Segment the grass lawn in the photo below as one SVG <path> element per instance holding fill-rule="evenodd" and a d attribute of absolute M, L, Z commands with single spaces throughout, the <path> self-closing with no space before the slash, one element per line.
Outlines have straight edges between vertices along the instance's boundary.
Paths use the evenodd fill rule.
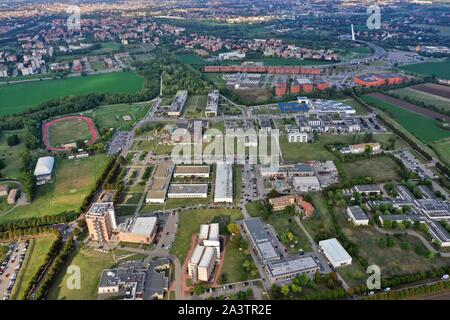
<path fill-rule="evenodd" d="M 238 165 L 234 165 L 236 166 L 233 166 L 233 170 L 234 192 L 234 199 L 233 199 L 236 204 L 240 202 L 241 197 L 242 179 L 242 175 L 241 170 L 242 166 Z"/>
<path fill-rule="evenodd" d="M 0 217 L 0 223 L 4 223 L 9 221 L 26 218 L 37 217 L 48 215 L 56 215 L 66 211 L 78 210 L 81 205 L 84 198 L 92 189 L 95 185 L 96 181 L 104 169 L 109 157 L 105 155 L 99 155 L 77 160 L 57 159 L 56 164 L 55 183 L 38 187 L 37 193 L 33 202 L 28 206 L 18 207 L 8 214 Z"/>
<path fill-rule="evenodd" d="M 410 98 L 410 99 L 424 102 L 425 104 L 434 106 L 440 110 L 444 112 L 450 112 L 450 104 L 448 99 L 438 96 L 416 90 L 412 87 L 405 87 L 407 88 L 402 88 L 388 91 L 398 96 L 402 99 L 406 97 Z"/>
<path fill-rule="evenodd" d="M 240 249 L 239 251 L 238 241 L 228 241 L 224 262 L 222 269 L 222 274 L 226 274 L 227 283 L 231 283 L 245 281 L 254 279 L 242 266 L 245 260 L 252 257 L 246 256 Z"/>
<path fill-rule="evenodd" d="M 21 154 L 27 149 L 24 142 L 25 140 L 25 130 L 19 130 L 13 131 L 3 132 L 0 136 L 0 159 L 4 162 L 5 166 L 4 168 L 0 170 L 2 178 L 22 178 L 22 173 L 21 169 L 22 163 L 20 160 Z M 18 145 L 11 147 L 7 145 L 7 136 L 14 133 L 19 136 L 20 142 Z"/>
<path fill-rule="evenodd" d="M 171 209 L 187 207 L 199 205 L 204 204 L 209 204 L 211 200 L 210 197 L 206 197 L 208 198 L 187 198 L 183 199 L 173 198 L 167 199 L 164 209 Z"/>
<path fill-rule="evenodd" d="M 141 120 L 147 113 L 150 107 L 150 103 L 137 103 L 135 104 L 123 104 L 113 105 L 101 107 L 97 109 L 93 112 L 92 116 L 95 122 L 99 129 L 107 129 L 111 128 L 123 130 L 129 130 L 133 126 L 135 122 Z M 127 116 L 131 117 L 131 120 L 125 120 L 122 118 Z"/>
<path fill-rule="evenodd" d="M 102 271 L 115 265 L 112 252 L 105 253 L 82 247 L 77 250 L 68 261 L 65 267 L 62 268 L 56 279 L 55 284 L 50 290 L 48 298 L 50 300 L 96 300 L 97 296 L 98 285 L 100 280 Z M 66 287 L 67 276 L 65 273 L 66 269 L 69 265 L 75 265 L 79 267 L 81 272 L 81 288 L 78 290 L 71 290 Z"/>
<path fill-rule="evenodd" d="M 346 173 L 349 180 L 356 179 L 361 177 L 365 177 L 369 176 L 374 178 L 374 182 L 378 183 L 383 182 L 400 179 L 397 170 L 398 166 L 389 156 L 384 156 L 371 159 L 363 160 L 352 162 L 347 162 L 342 164 L 343 169 Z"/>
<path fill-rule="evenodd" d="M 176 55 L 177 59 L 181 61 L 182 63 L 191 65 L 202 66 L 207 64 L 207 61 L 201 57 L 195 54 L 191 53 L 192 54 L 187 53 L 185 54 L 178 54 Z"/>
<path fill-rule="evenodd" d="M 38 270 L 40 266 L 44 263 L 45 258 L 49 250 L 55 239 L 54 235 L 42 237 L 32 239 L 24 261 L 21 269 L 18 275 L 16 283 L 13 291 L 11 295 L 12 300 L 22 299 L 24 292 L 32 278 Z"/>
<path fill-rule="evenodd" d="M 200 225 L 211 222 L 220 222 L 220 234 L 223 234 L 223 229 L 226 228 L 226 224 L 243 218 L 241 213 L 239 210 L 229 209 L 201 209 L 195 210 L 183 211 L 179 213 L 179 226 L 177 236 L 175 239 L 171 252 L 179 258 L 182 263 L 183 263 L 189 250 L 191 242 L 191 238 L 194 233 L 198 233 L 200 229 Z"/>
<path fill-rule="evenodd" d="M 189 96 L 187 100 L 184 113 L 184 117 L 189 118 L 198 118 L 202 117 L 204 111 L 206 106 L 207 100 L 207 96 Z"/>
<path fill-rule="evenodd" d="M 367 95 L 362 97 L 364 101 L 386 112 L 390 115 L 401 125 L 418 138 L 427 143 L 436 141 L 445 138 L 449 137 L 449 132 L 438 127 L 438 122 L 433 119 L 425 117 L 417 113 L 406 110 L 376 98 Z"/>
<path fill-rule="evenodd" d="M 326 202 L 325 198 L 322 193 L 312 193 L 312 203 L 316 210 L 313 218 L 307 220 L 303 220 L 303 224 L 313 238 L 317 242 L 327 238 L 334 237 L 334 228 L 333 224 Z"/>
<path fill-rule="evenodd" d="M 0 99 L 0 116 L 17 113 L 36 107 L 41 103 L 48 100 L 61 97 L 75 95 L 73 96 L 91 93 L 132 93 L 142 90 L 144 79 L 133 72 L 117 72 L 113 73 L 81 77 L 74 77 L 63 79 L 30 82 L 6 85 L 0 86 L 0 95 L 3 99 Z"/>
<path fill-rule="evenodd" d="M 125 193 L 121 198 L 121 203 L 124 204 L 137 205 L 139 202 L 143 194 L 144 193 Z"/>
<path fill-rule="evenodd" d="M 432 144 L 432 147 L 438 155 L 441 160 L 448 166 L 450 166 L 450 138 L 446 139 L 444 139 L 436 142 Z"/>
<path fill-rule="evenodd" d="M 249 215 L 253 217 L 257 217 L 260 216 L 260 213 L 258 209 L 260 204 L 262 201 L 263 200 L 260 200 L 256 201 L 250 202 L 245 205 L 246 207 L 246 209 Z"/>
<path fill-rule="evenodd" d="M 294 234 L 295 238 L 294 242 L 287 244 L 285 242 L 284 244 L 290 254 L 295 254 L 301 252 L 308 252 L 312 251 L 311 247 L 306 236 L 301 229 L 294 219 L 289 215 L 283 212 L 275 212 L 271 214 L 266 222 L 271 225 L 275 228 L 276 232 L 280 238 L 283 233 L 290 232 Z M 288 220 L 291 219 L 291 222 Z"/>
<path fill-rule="evenodd" d="M 430 62 L 415 64 L 407 65 L 399 68 L 403 70 L 415 74 L 426 76 L 436 76 L 437 78 L 450 79 L 450 59 L 440 62 Z"/>
<path fill-rule="evenodd" d="M 116 216 L 129 216 L 134 215 L 135 211 L 136 211 L 137 205 L 135 206 L 121 206 L 119 205 L 115 212 Z"/>
<path fill-rule="evenodd" d="M 0 261 L 3 261 L 6 256 L 6 255 L 8 251 L 8 245 L 6 244 L 0 244 Z"/>
<path fill-rule="evenodd" d="M 61 121 L 54 124 L 49 127 L 49 132 L 50 144 L 53 146 L 60 146 L 64 144 L 75 142 L 79 140 L 84 141 L 89 140 L 92 138 L 91 134 L 89 130 L 89 126 L 87 122 L 76 119 L 69 119 L 67 120 Z"/>

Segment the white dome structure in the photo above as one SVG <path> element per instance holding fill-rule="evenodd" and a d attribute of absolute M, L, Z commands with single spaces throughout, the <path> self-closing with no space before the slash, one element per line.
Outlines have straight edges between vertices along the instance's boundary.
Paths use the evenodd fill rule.
<path fill-rule="evenodd" d="M 50 175 L 52 174 L 54 165 L 54 158 L 52 157 L 42 157 L 38 159 L 34 173 L 35 177 Z"/>

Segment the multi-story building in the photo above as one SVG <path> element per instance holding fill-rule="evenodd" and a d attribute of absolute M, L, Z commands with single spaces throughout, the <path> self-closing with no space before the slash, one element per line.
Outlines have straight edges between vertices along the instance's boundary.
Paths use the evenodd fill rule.
<path fill-rule="evenodd" d="M 104 203 L 94 203 L 86 214 L 85 217 L 89 233 L 89 238 L 92 240 L 102 242 L 106 242 L 111 240 L 113 231 L 117 228 L 115 214 L 114 206 L 112 202 L 106 202 Z"/>

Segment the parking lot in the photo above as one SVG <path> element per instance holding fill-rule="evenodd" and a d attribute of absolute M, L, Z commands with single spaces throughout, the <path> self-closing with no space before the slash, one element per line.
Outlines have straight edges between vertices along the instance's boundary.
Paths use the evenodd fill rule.
<path fill-rule="evenodd" d="M 420 178 L 426 178 L 433 179 L 434 175 L 432 171 L 423 164 L 419 162 L 419 161 L 409 150 L 405 149 L 395 152 L 394 151 L 394 155 L 403 162 L 403 163 L 407 168 L 409 170 L 417 173 Z"/>
<path fill-rule="evenodd" d="M 15 284 L 18 275 L 21 268 L 27 252 L 29 245 L 29 240 L 24 241 L 15 244 L 10 244 L 7 254 L 0 267 L 0 295 L 3 300 L 8 300 L 11 294 Z"/>

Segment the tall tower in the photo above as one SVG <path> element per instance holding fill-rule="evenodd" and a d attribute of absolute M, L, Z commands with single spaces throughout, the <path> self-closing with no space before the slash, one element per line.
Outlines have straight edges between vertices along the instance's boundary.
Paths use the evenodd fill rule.
<path fill-rule="evenodd" d="M 351 33 L 352 41 L 355 41 L 355 36 L 354 27 L 352 23 L 351 26 Z"/>
<path fill-rule="evenodd" d="M 163 76 L 161 73 L 160 80 L 160 95 L 162 98 L 163 92 Z"/>

